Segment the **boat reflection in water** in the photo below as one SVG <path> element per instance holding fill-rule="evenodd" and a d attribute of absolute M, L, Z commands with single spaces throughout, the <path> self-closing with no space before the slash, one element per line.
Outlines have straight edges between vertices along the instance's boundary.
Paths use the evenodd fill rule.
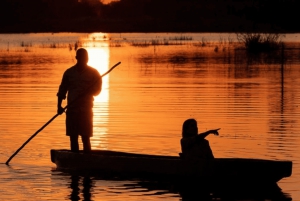
<path fill-rule="evenodd" d="M 111 186 L 105 187 L 96 185 L 96 181 L 107 181 L 107 178 L 103 179 L 98 177 L 81 176 L 76 174 L 69 175 L 71 182 L 67 185 L 72 189 L 68 198 L 73 201 L 84 200 L 89 201 L 106 196 L 98 192 L 96 196 L 93 193 L 95 188 L 102 188 L 111 193 L 120 194 L 123 192 L 115 189 L 121 189 L 125 192 L 130 192 L 140 193 L 140 197 L 146 194 L 148 196 L 159 196 L 174 194 L 175 197 L 180 197 L 182 201 L 192 201 L 229 200 L 237 200 L 258 201 L 264 200 L 275 201 L 289 201 L 293 199 L 290 196 L 283 193 L 277 185 L 268 186 L 257 188 L 245 188 L 243 189 L 238 187 L 234 188 L 212 189 L 208 189 L 202 186 L 199 186 L 192 182 L 188 185 L 163 181 L 128 181 L 128 180 L 116 182 L 116 186 Z M 117 181 L 113 177 L 111 181 Z M 103 194 L 107 194 L 108 193 L 103 190 Z M 135 194 L 134 196 L 139 196 Z"/>

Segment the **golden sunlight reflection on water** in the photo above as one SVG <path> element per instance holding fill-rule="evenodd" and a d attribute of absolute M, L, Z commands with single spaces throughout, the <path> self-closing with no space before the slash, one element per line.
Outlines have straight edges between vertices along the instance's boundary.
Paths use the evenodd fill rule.
<path fill-rule="evenodd" d="M 100 94 L 94 98 L 94 125 L 103 125 L 107 124 L 108 120 L 109 106 L 108 108 L 109 96 L 109 74 L 105 75 L 107 76 L 102 77 L 102 90 Z M 89 60 L 88 64 L 98 70 L 100 74 L 104 74 L 109 68 L 109 48 L 106 46 L 101 46 L 99 47 L 91 47 L 87 48 L 87 50 L 89 54 Z M 94 149 L 102 144 L 101 139 L 104 139 L 107 134 L 107 130 L 105 126 L 95 126 L 94 129 L 94 134 L 92 142 L 91 140 L 92 149 Z M 89 46 L 89 44 L 85 45 Z"/>

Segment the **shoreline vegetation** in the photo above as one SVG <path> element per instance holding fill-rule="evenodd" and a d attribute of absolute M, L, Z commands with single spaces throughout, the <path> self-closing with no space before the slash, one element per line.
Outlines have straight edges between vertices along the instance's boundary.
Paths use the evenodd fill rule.
<path fill-rule="evenodd" d="M 250 52 L 268 52 L 275 51 L 281 48 L 287 43 L 281 41 L 285 36 L 284 34 L 272 33 L 235 33 L 236 39 L 231 36 L 227 37 L 229 38 L 220 37 L 218 41 L 209 41 L 204 37 L 195 39 L 187 33 L 188 34 L 182 34 L 165 37 L 157 38 L 157 36 L 153 38 L 143 39 L 143 40 L 118 36 L 109 36 L 108 33 L 103 33 L 97 36 L 92 35 L 70 43 L 50 42 L 37 45 L 30 41 L 20 41 L 19 48 L 23 48 L 25 52 L 30 52 L 30 48 L 36 47 L 41 48 L 68 48 L 70 51 L 74 49 L 76 51 L 79 47 L 83 47 L 83 44 L 93 43 L 93 46 L 99 42 L 103 46 L 102 42 L 106 42 L 106 45 L 110 47 L 117 47 L 132 46 L 136 47 L 163 46 L 180 46 L 209 47 L 214 47 L 214 51 L 217 52 L 222 49 L 224 50 L 229 47 L 233 47 L 235 49 L 242 49 L 246 50 Z M 10 52 L 10 45 L 8 40 L 6 50 L 6 51 Z M 15 48 L 19 46 L 14 45 L 14 49 Z"/>
<path fill-rule="evenodd" d="M 229 32 L 233 33 L 240 32 L 265 33 L 293 33 L 300 32 L 300 28 L 294 21 L 297 17 L 298 9 L 297 0 L 264 0 L 266 1 L 256 0 L 250 1 L 244 0 L 240 1 L 232 0 L 140 0 L 123 0 L 115 1 L 109 4 L 104 4 L 99 0 L 33 0 L 29 1 L 19 0 L 2 0 L 0 8 L 0 15 L 1 19 L 6 19 L 0 21 L 0 33 L 21 33 L 54 32 L 108 32 L 112 33 L 127 32 Z"/>
<path fill-rule="evenodd" d="M 181 35 L 157 39 L 150 39 L 138 40 L 118 37 L 116 38 L 111 38 L 104 34 L 99 35 L 99 37 L 90 36 L 73 42 L 45 42 L 35 43 L 23 41 L 20 41 L 19 45 L 11 47 L 8 44 L 7 49 L 0 49 L 2 55 L 0 58 L 0 66 L 13 65 L 19 65 L 27 62 L 21 55 L 39 51 L 40 48 L 45 49 L 56 49 L 60 51 L 66 51 L 70 52 L 82 47 L 102 47 L 106 45 L 113 48 L 124 48 L 128 47 L 143 48 L 151 47 L 154 51 L 153 54 L 143 55 L 137 58 L 139 62 L 146 65 L 156 63 L 162 63 L 167 62 L 175 65 L 189 63 L 199 63 L 208 62 L 215 63 L 224 62 L 240 64 L 247 58 L 247 64 L 260 63 L 264 63 L 264 62 L 276 64 L 278 63 L 282 64 L 286 62 L 287 58 L 292 56 L 297 51 L 300 49 L 300 44 L 296 43 L 284 43 L 280 40 L 285 35 L 277 34 L 264 34 L 256 33 L 254 34 L 236 33 L 237 40 L 235 40 L 231 37 L 227 38 L 220 38 L 219 41 L 210 41 L 204 38 L 197 40 L 189 35 Z M 164 55 L 156 54 L 156 47 L 161 46 L 166 48 L 169 46 L 187 46 L 191 53 L 183 51 L 179 51 L 174 55 Z"/>

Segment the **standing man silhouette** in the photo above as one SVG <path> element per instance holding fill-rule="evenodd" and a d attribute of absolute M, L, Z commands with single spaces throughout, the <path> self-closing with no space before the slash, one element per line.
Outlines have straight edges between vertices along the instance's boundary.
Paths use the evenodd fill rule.
<path fill-rule="evenodd" d="M 93 106 L 94 96 L 96 96 L 101 92 L 102 86 L 102 78 L 100 74 L 97 70 L 92 67 L 87 65 L 89 59 L 87 50 L 83 48 L 79 48 L 76 53 L 76 57 L 77 63 L 73 66 L 69 68 L 64 72 L 61 83 L 59 87 L 57 95 L 58 99 L 57 104 L 57 113 L 61 114 L 65 111 L 61 105 L 63 100 L 67 97 L 68 107 L 66 113 L 66 135 L 70 137 L 70 143 L 71 151 L 75 152 L 79 152 L 79 147 L 78 138 L 80 134 L 83 145 L 83 149 L 85 153 L 89 153 L 91 150 L 91 146 L 90 139 L 93 135 Z"/>

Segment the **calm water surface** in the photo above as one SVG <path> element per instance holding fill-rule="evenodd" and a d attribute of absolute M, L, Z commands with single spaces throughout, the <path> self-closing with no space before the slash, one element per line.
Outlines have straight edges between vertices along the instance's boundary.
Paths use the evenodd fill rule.
<path fill-rule="evenodd" d="M 207 136 L 216 157 L 255 158 L 289 160 L 293 160 L 293 175 L 278 182 L 284 198 L 300 201 L 299 180 L 300 127 L 299 123 L 300 115 L 300 69 L 299 34 L 286 35 L 283 40 L 289 43 L 285 52 L 265 54 L 254 56 L 248 55 L 242 50 L 237 50 L 236 38 L 234 34 L 198 34 L 192 33 L 162 34 L 112 34 L 96 33 L 90 34 L 69 33 L 43 34 L 0 34 L 0 126 L 1 132 L 0 163 L 0 200 L 171 200 L 191 200 L 192 195 L 184 195 L 169 185 L 144 183 L 137 181 L 104 180 L 99 178 L 81 178 L 57 171 L 50 160 L 50 149 L 69 149 L 69 142 L 65 134 L 64 115 L 58 117 L 42 131 L 10 162 L 10 167 L 3 164 L 27 139 L 56 114 L 56 94 L 63 72 L 75 63 L 74 43 L 87 48 L 90 56 L 89 63 L 103 73 L 120 60 L 120 65 L 104 78 L 103 92 L 95 99 L 94 114 L 94 136 L 92 140 L 92 149 L 104 149 L 153 154 L 176 155 L 180 152 L 181 125 L 186 118 L 196 118 L 199 123 L 199 130 L 204 131 L 208 129 L 221 128 L 219 136 Z M 230 200 L 274 200 L 267 195 L 240 194 L 233 189 Z M 225 200 L 217 195 L 209 195 L 214 199 Z"/>

